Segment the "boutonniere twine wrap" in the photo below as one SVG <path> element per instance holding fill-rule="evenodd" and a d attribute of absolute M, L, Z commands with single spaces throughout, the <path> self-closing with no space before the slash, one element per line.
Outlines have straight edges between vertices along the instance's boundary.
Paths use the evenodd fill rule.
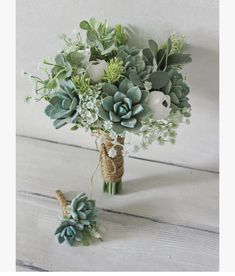
<path fill-rule="evenodd" d="M 45 79 L 30 75 L 36 84 L 34 100 L 45 100 L 47 104 L 45 111 L 46 115 L 53 120 L 54 128 L 59 129 L 67 125 L 74 131 L 82 128 L 99 137 L 98 142 L 100 150 L 100 161 L 102 173 L 104 179 L 103 192 L 110 194 L 115 194 L 121 192 L 122 177 L 124 173 L 124 155 L 148 148 L 155 140 L 161 144 L 167 142 L 175 143 L 177 127 L 182 123 L 188 123 L 191 115 L 191 108 L 188 97 L 189 88 L 185 81 L 185 77 L 182 72 L 182 65 L 191 62 L 190 55 L 184 53 L 185 37 L 178 34 L 171 34 L 166 42 L 160 45 L 153 40 L 149 40 L 146 48 L 140 49 L 135 47 L 128 36 L 127 28 L 119 24 L 113 27 L 108 26 L 107 22 L 99 22 L 93 18 L 88 21 L 82 21 L 79 26 L 87 33 L 85 42 L 77 32 L 74 37 L 61 36 L 65 43 L 64 47 L 52 60 L 44 60 L 40 67 L 47 74 Z M 27 97 L 28 101 L 33 97 Z"/>

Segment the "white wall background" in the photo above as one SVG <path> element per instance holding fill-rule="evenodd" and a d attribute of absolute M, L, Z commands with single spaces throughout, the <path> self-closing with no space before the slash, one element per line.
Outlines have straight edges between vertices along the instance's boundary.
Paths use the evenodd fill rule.
<path fill-rule="evenodd" d="M 193 109 L 193 115 L 189 126 L 183 125 L 178 129 L 177 144 L 160 146 L 156 143 L 147 150 L 140 152 L 137 156 L 189 166 L 196 168 L 218 171 L 218 127 L 219 123 L 218 104 L 219 93 L 218 52 L 218 23 L 218 0 L 17 0 L 17 90 L 17 134 L 37 137 L 94 148 L 94 139 L 81 130 L 77 132 L 72 132 L 66 127 L 60 130 L 55 130 L 50 120 L 43 114 L 44 104 L 27 105 L 24 101 L 24 97 L 31 94 L 31 83 L 24 79 L 21 74 L 22 70 L 38 74 L 37 65 L 44 57 L 53 56 L 63 43 L 57 38 L 60 33 L 70 33 L 77 28 L 81 20 L 95 17 L 100 20 L 107 19 L 110 24 L 120 23 L 129 24 L 136 30 L 136 36 L 133 42 L 138 46 L 147 46 L 147 40 L 151 38 L 160 41 L 165 40 L 172 31 L 183 33 L 187 36 L 187 40 L 190 45 L 189 51 L 192 55 L 193 63 L 185 66 L 188 82 L 191 87 L 191 102 Z"/>

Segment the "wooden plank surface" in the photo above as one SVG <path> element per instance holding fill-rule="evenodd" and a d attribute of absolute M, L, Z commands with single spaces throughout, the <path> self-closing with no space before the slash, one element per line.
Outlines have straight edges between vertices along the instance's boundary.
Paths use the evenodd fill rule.
<path fill-rule="evenodd" d="M 99 173 L 95 176 L 93 196 L 96 200 L 99 211 L 99 222 L 105 227 L 104 238 L 105 242 L 99 242 L 90 247 L 77 247 L 73 248 L 58 245 L 53 235 L 56 226 L 59 213 L 59 209 L 54 198 L 54 191 L 59 188 L 65 192 L 66 197 L 70 199 L 80 191 L 89 192 L 90 184 L 90 175 L 97 164 L 98 152 L 25 138 L 17 138 L 17 271 L 35 270 L 62 271 L 157 271 L 218 271 L 218 174 L 193 170 L 151 162 L 127 158 L 125 164 L 126 171 L 124 187 L 122 195 L 111 197 L 101 194 L 101 181 Z"/>
<path fill-rule="evenodd" d="M 57 225 L 59 210 L 57 204 L 54 200 L 38 198 L 28 196 L 18 195 L 17 208 L 17 259 L 23 259 L 25 263 L 30 263 L 36 267 L 40 267 L 46 270 L 53 271 L 138 271 L 146 270 L 147 271 L 199 271 L 216 270 L 218 262 L 218 244 L 217 235 L 203 231 L 194 230 L 150 221 L 142 218 L 138 218 L 101 211 L 99 213 L 99 223 L 105 227 L 104 236 L 104 242 L 99 242 L 89 247 L 71 247 L 57 244 L 53 233 Z"/>
<path fill-rule="evenodd" d="M 94 178 L 93 191 L 93 195 L 96 200 L 97 204 L 100 208 L 110 209 L 121 212 L 127 212 L 136 215 L 146 216 L 153 219 L 176 224 L 205 229 L 211 231 L 218 231 L 218 174 L 214 173 L 205 172 L 129 158 L 125 158 L 125 171 L 122 195 L 111 197 L 105 195 L 101 192 L 102 188 L 102 182 L 99 168 Z M 90 179 L 93 172 L 98 163 L 98 152 L 94 151 L 90 151 L 76 147 L 67 146 L 19 137 L 17 147 L 17 189 L 50 195 L 54 195 L 54 191 L 59 188 L 64 191 L 67 198 L 70 199 L 79 192 L 82 191 L 89 193 L 90 189 Z"/>

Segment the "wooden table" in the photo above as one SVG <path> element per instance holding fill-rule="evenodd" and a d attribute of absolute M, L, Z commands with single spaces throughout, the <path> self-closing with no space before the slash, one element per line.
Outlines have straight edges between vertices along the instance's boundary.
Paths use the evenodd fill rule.
<path fill-rule="evenodd" d="M 90 177 L 97 164 L 99 156 L 97 151 L 63 144 L 24 137 L 17 137 L 17 258 L 16 263 L 17 271 L 217 271 L 219 266 L 218 200 L 218 173 L 209 172 L 132 158 L 126 158 L 123 191 L 121 195 L 111 197 L 101 193 L 102 181 L 99 172 L 95 175 L 93 193 L 99 212 L 98 220 L 103 228 L 103 242 L 97 242 L 93 245 L 88 247 L 72 247 L 58 244 L 53 234 L 58 224 L 58 219 L 60 212 L 54 193 L 56 189 L 61 189 L 68 199 L 83 191 L 89 193 L 90 189 Z"/>

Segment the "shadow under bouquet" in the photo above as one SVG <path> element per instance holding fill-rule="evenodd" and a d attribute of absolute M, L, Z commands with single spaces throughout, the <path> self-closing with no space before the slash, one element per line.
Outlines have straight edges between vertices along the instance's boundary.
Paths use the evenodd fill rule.
<path fill-rule="evenodd" d="M 82 39 L 80 33 L 76 33 L 74 37 L 61 36 L 66 46 L 51 60 L 44 60 L 42 70 L 47 74 L 45 79 L 30 75 L 31 79 L 35 81 L 35 101 L 43 100 L 47 103 L 45 114 L 53 120 L 53 125 L 57 129 L 69 124 L 72 130 L 84 128 L 97 136 L 97 143 L 100 150 L 100 162 L 104 182 L 102 191 L 111 195 L 120 193 L 124 169 L 124 154 L 137 151 L 146 148 L 156 140 L 161 144 L 168 142 L 175 143 L 176 129 L 180 123 L 188 122 L 191 115 L 191 109 L 188 97 L 189 89 L 182 74 L 182 65 L 191 62 L 189 54 L 183 54 L 185 41 L 183 35 L 171 34 L 166 43 L 159 45 L 153 40 L 148 41 L 149 46 L 141 50 L 131 45 L 131 38 L 133 34 L 125 27 L 119 24 L 113 27 L 108 26 L 106 22 L 99 22 L 92 17 L 89 21 L 82 21 L 79 27 L 85 31 L 86 39 Z M 137 137 L 137 143 L 132 141 L 133 136 Z"/>

